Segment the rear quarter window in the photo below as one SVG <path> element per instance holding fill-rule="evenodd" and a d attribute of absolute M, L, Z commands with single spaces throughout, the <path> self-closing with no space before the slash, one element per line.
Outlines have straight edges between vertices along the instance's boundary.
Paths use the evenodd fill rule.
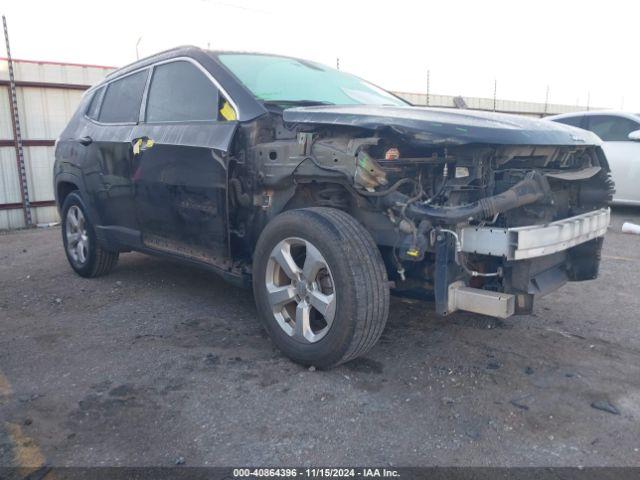
<path fill-rule="evenodd" d="M 98 120 L 99 113 L 102 102 L 106 89 L 105 87 L 101 87 L 94 92 L 88 108 L 87 107 L 86 115 L 90 118 L 94 120 Z"/>

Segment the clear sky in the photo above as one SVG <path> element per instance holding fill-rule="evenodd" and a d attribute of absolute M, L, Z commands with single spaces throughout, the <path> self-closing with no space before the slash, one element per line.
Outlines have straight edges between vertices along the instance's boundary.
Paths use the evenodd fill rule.
<path fill-rule="evenodd" d="M 267 52 L 298 56 L 333 66 L 339 56 L 341 69 L 354 73 L 390 90 L 425 93 L 427 70 L 431 72 L 431 93 L 492 97 L 496 78 L 498 98 L 543 102 L 548 85 L 551 103 L 586 104 L 589 96 L 590 105 L 640 112 L 640 0 L 576 1 L 571 0 L 449 1 L 274 0 L 88 1 L 64 1 L 3 0 L 0 8 L 8 18 L 13 57 L 18 58 L 120 66 L 136 59 L 136 42 L 142 57 L 177 45 L 192 44 L 207 48 Z"/>

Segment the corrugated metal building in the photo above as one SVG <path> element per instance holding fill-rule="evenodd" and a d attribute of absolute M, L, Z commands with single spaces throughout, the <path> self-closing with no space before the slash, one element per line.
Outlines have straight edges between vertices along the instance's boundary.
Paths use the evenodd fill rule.
<path fill-rule="evenodd" d="M 18 60 L 13 60 L 18 108 L 24 152 L 28 191 L 32 207 L 33 223 L 46 223 L 58 221 L 58 216 L 53 200 L 52 170 L 54 158 L 54 142 L 75 110 L 84 91 L 91 85 L 101 80 L 108 72 L 113 71 L 113 67 Z M 19 181 L 14 123 L 11 109 L 8 67 L 7 59 L 0 59 L 0 229 L 11 229 L 25 227 L 25 220 L 22 207 L 23 200 Z"/>
<path fill-rule="evenodd" d="M 54 205 L 54 195 L 52 181 L 52 170 L 54 159 L 54 142 L 75 110 L 84 91 L 112 71 L 113 67 L 24 60 L 13 60 L 17 90 L 17 101 L 23 142 L 28 191 L 32 209 L 32 223 L 40 224 L 58 221 L 57 211 Z M 8 68 L 7 59 L 0 59 L 0 229 L 12 229 L 25 227 L 25 219 L 22 207 L 23 200 L 20 186 L 13 118 L 11 111 Z M 465 97 L 463 101 L 468 108 L 540 116 L 580 110 L 585 107 L 499 100 L 494 103 L 494 99 Z M 456 108 L 460 106 L 461 97 L 429 94 L 429 106 Z M 398 95 L 417 105 L 427 105 L 427 94 L 397 92 Z"/>

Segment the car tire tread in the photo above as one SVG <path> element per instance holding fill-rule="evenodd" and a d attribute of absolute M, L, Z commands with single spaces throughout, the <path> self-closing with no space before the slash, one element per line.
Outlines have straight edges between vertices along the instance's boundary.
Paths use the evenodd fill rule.
<path fill-rule="evenodd" d="M 87 278 L 92 278 L 102 276 L 108 274 L 117 264 L 119 257 L 119 252 L 105 249 L 98 241 L 96 235 L 94 226 L 82 199 L 79 192 L 77 190 L 70 193 L 65 199 L 61 210 L 62 222 L 62 230 L 63 244 L 70 264 L 74 271 L 81 276 Z M 67 210 L 73 205 L 77 205 L 82 211 L 85 217 L 87 231 L 90 241 L 90 249 L 88 262 L 84 265 L 80 266 L 74 264 L 66 251 L 65 223 Z"/>
<path fill-rule="evenodd" d="M 280 225 L 302 224 L 310 223 L 306 228 L 313 228 L 316 235 L 321 235 L 332 248 L 335 255 L 341 259 L 341 265 L 347 276 L 342 280 L 334 278 L 334 281 L 346 281 L 351 282 L 349 289 L 353 296 L 351 300 L 355 306 L 352 311 L 351 318 L 342 321 L 354 322 L 352 334 L 344 343 L 328 346 L 333 350 L 324 357 L 314 362 L 299 358 L 285 347 L 285 353 L 299 363 L 312 364 L 320 368 L 329 368 L 347 362 L 365 354 L 375 345 L 384 330 L 389 310 L 389 286 L 386 269 L 379 250 L 369 232 L 354 218 L 344 211 L 323 207 L 313 207 L 284 212 L 268 223 L 258 242 L 255 255 L 268 255 L 273 243 L 279 238 Z M 266 261 L 254 258 L 254 265 L 261 265 L 254 279 L 254 291 L 258 308 L 260 308 L 262 291 L 265 287 L 261 284 L 262 268 Z M 264 322 L 273 322 L 271 313 L 259 312 Z M 277 344 L 282 348 L 284 342 L 280 340 Z"/>

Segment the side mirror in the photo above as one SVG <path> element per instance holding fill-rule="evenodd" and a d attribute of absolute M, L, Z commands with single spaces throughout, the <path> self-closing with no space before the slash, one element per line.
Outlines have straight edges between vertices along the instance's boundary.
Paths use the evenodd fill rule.
<path fill-rule="evenodd" d="M 635 130 L 628 134 L 628 139 L 632 141 L 640 141 L 640 130 Z"/>

